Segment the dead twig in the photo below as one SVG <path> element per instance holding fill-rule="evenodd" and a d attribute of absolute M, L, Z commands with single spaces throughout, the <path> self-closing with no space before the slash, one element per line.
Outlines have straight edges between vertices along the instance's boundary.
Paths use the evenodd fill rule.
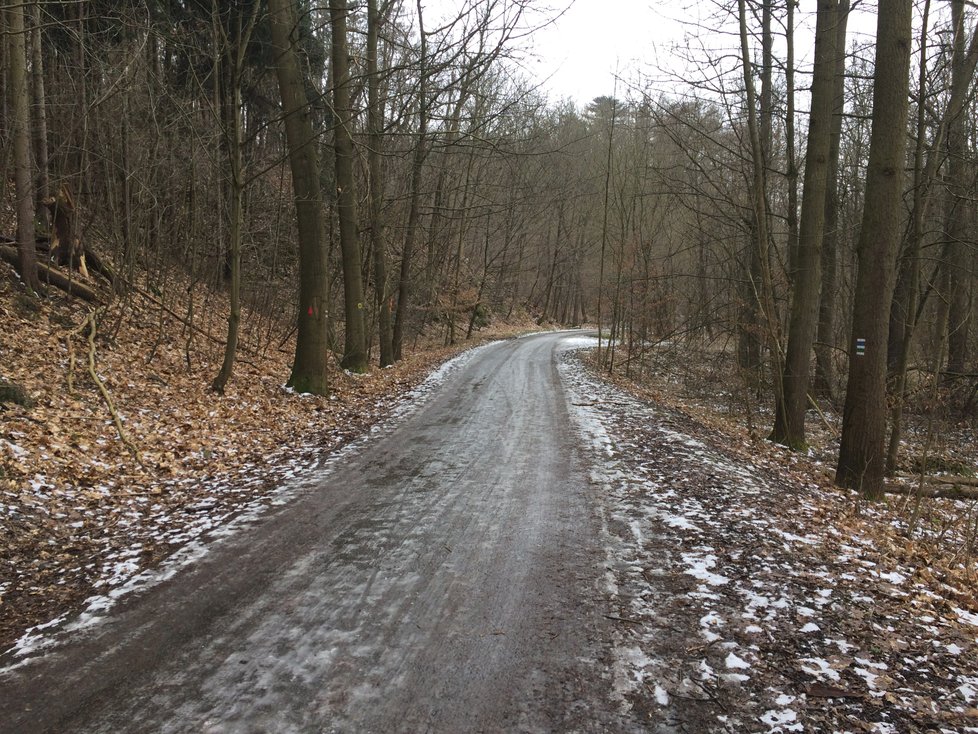
<path fill-rule="evenodd" d="M 91 310 L 79 330 L 83 329 L 86 323 L 89 327 L 88 340 L 88 372 L 98 389 L 112 416 L 114 424 L 120 439 L 136 460 L 141 462 L 137 448 L 127 437 L 123 428 L 120 416 L 114 405 L 110 395 L 104 383 L 97 374 L 95 356 L 96 352 L 95 341 L 97 327 L 96 322 L 96 310 Z"/>
<path fill-rule="evenodd" d="M 807 395 L 810 404 L 815 410 L 825 426 L 837 439 L 840 435 L 840 432 L 828 420 L 814 399 L 811 395 Z"/>

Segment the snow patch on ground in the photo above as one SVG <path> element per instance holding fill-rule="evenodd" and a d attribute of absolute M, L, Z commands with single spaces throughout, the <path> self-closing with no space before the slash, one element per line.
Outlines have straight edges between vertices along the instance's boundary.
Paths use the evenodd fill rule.
<path fill-rule="evenodd" d="M 855 696 L 830 699 L 840 718 L 831 719 L 839 730 L 849 730 L 851 721 L 864 720 L 881 733 L 900 717 L 899 732 L 916 725 L 908 714 L 928 696 L 943 703 L 945 716 L 963 716 L 978 694 L 978 640 L 958 635 L 943 619 L 918 613 L 902 619 L 900 635 L 880 603 L 881 597 L 942 601 L 914 579 L 914 570 L 882 560 L 873 538 L 839 532 L 810 487 L 784 477 L 779 467 L 737 458 L 690 431 L 690 419 L 643 401 L 598 379 L 569 352 L 558 359 L 558 370 L 567 392 L 569 412 L 584 444 L 606 544 L 609 617 L 628 621 L 616 625 L 616 691 L 632 706 L 650 700 L 660 707 L 680 696 L 684 707 L 707 706 L 715 720 L 712 725 L 694 724 L 687 730 L 754 731 L 761 722 L 769 732 L 823 730 L 824 721 L 808 728 L 809 711 L 822 710 L 804 695 L 808 685 L 836 687 Z M 949 603 L 959 624 L 978 626 L 978 614 Z M 968 675 L 955 677 L 949 688 L 943 670 L 967 659 Z M 944 689 L 915 688 L 923 670 L 931 671 L 927 683 Z M 879 652 L 901 661 L 899 666 L 882 662 Z M 887 708 L 882 714 L 877 703 L 886 694 Z"/>
<path fill-rule="evenodd" d="M 713 573 L 710 569 L 714 568 L 717 564 L 717 560 L 715 556 L 711 555 L 699 556 L 695 554 L 682 554 L 682 559 L 687 567 L 685 573 L 712 586 L 728 584 L 730 579 L 722 575 Z"/>

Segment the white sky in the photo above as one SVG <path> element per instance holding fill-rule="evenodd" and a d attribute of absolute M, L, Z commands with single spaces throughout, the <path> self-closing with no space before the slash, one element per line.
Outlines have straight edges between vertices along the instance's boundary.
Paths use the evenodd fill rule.
<path fill-rule="evenodd" d="M 672 41 L 682 39 L 683 29 L 680 24 L 655 11 L 648 0 L 576 0 L 567 11 L 551 25 L 536 32 L 531 39 L 532 46 L 540 58 L 531 68 L 541 80 L 549 78 L 543 85 L 554 99 L 568 97 L 583 105 L 600 95 L 612 96 L 616 67 L 622 76 L 630 76 L 630 70 L 655 63 L 658 55 L 667 53 Z"/>
<path fill-rule="evenodd" d="M 522 65 L 525 74 L 540 84 L 553 103 L 566 97 L 583 107 L 598 96 L 615 94 L 616 68 L 620 79 L 616 96 L 626 97 L 628 84 L 638 82 L 638 75 L 656 80 L 658 88 L 678 87 L 685 78 L 697 77 L 696 73 L 683 75 L 683 57 L 675 49 L 689 46 L 689 53 L 701 62 L 713 53 L 730 53 L 727 65 L 739 57 L 739 36 L 733 0 L 530 0 L 523 18 L 523 27 L 538 28 L 519 43 L 526 54 Z M 813 54 L 816 0 L 800 0 L 795 16 L 797 87 L 803 91 L 809 83 L 804 74 Z M 871 41 L 875 33 L 877 0 L 850 0 L 853 7 L 848 23 L 848 44 Z M 430 28 L 441 18 L 454 17 L 461 9 L 486 0 L 422 0 Z M 775 56 L 784 59 L 784 44 L 777 21 L 775 25 Z M 409 14 L 415 0 L 407 0 L 406 7 Z"/>
<path fill-rule="evenodd" d="M 616 67 L 624 81 L 619 83 L 619 96 L 623 96 L 624 84 L 635 79 L 636 69 L 647 75 L 661 79 L 660 68 L 676 68 L 680 62 L 674 52 L 675 45 L 685 45 L 686 39 L 712 47 L 737 47 L 735 19 L 726 17 L 726 27 L 717 32 L 716 3 L 705 0 L 577 0 L 549 0 L 557 9 L 570 5 L 569 9 L 551 25 L 534 33 L 529 43 L 539 58 L 527 62 L 527 71 L 542 82 L 553 101 L 567 96 L 582 106 L 600 95 L 613 95 Z M 796 52 L 799 65 L 803 65 L 812 55 L 815 0 L 802 0 L 796 15 Z M 875 8 L 860 9 L 868 2 L 857 0 L 849 21 L 849 40 L 856 36 L 864 40 L 875 33 Z"/>

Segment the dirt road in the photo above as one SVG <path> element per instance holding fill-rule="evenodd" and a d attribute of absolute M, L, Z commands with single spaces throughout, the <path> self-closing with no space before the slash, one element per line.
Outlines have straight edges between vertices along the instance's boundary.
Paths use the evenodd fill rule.
<path fill-rule="evenodd" d="M 637 727 L 612 692 L 612 633 L 601 591 L 604 557 L 577 436 L 568 419 L 568 400 L 558 377 L 554 356 L 573 336 L 555 334 L 502 342 L 479 350 L 413 415 L 366 443 L 300 496 L 263 516 L 257 524 L 220 541 L 196 563 L 165 582 L 121 598 L 105 618 L 44 655 L 0 676 L 0 731 L 142 732 L 415 731 L 626 731 Z"/>

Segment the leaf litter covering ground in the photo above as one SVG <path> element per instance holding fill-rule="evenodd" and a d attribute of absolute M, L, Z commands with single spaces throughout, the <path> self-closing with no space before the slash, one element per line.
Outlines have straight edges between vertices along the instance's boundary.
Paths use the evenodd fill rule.
<path fill-rule="evenodd" d="M 330 397 L 298 396 L 282 387 L 288 375 L 292 345 L 260 354 L 246 346 L 224 397 L 215 396 L 207 386 L 220 365 L 221 347 L 198 337 L 189 372 L 185 352 L 186 332 L 178 321 L 148 303 L 116 304 L 101 320 L 97 345 L 98 371 L 119 410 L 127 437 L 140 449 L 138 464 L 119 439 L 109 413 L 86 371 L 87 346 L 82 335 L 75 336 L 75 391 L 67 392 L 68 354 L 65 337 L 84 316 L 63 302 L 51 300 L 25 310 L 0 292 L 0 377 L 23 385 L 36 401 L 32 410 L 0 403 L 0 651 L 19 638 L 19 646 L 0 657 L 0 667 L 20 658 L 65 624 L 70 612 L 84 611 L 75 625 L 86 623 L 110 606 L 114 599 L 146 580 L 175 572 L 175 568 L 201 551 L 207 541 L 253 520 L 264 505 L 286 501 L 281 494 L 328 456 L 420 397 L 417 387 L 436 364 L 457 350 L 437 349 L 413 354 L 395 367 L 360 376 L 333 372 Z M 152 570 L 179 549 L 180 555 L 158 573 Z M 220 335 L 219 311 L 207 326 Z M 424 385 L 423 393 L 433 386 L 441 370 Z"/>
<path fill-rule="evenodd" d="M 625 703 L 648 720 L 651 731 L 718 731 L 978 732 L 978 614 L 972 588 L 964 585 L 975 564 L 951 574 L 932 571 L 925 556 L 895 532 L 899 523 L 884 506 L 864 507 L 857 517 L 853 495 L 828 488 L 789 472 L 766 452 L 739 447 L 680 412 L 658 406 L 595 377 L 577 358 L 562 359 L 559 369 L 571 395 L 574 420 L 587 438 L 608 544 L 607 590 L 617 605 L 608 615 L 618 623 L 616 682 Z"/>

